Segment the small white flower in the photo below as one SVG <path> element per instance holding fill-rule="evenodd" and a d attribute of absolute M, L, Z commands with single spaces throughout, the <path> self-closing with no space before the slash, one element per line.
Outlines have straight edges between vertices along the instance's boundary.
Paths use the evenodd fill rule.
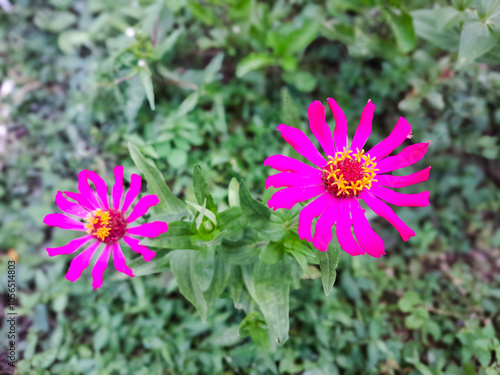
<path fill-rule="evenodd" d="M 144 59 L 140 59 L 137 64 L 138 64 L 138 66 L 142 68 L 146 66 L 146 61 Z"/>
<path fill-rule="evenodd" d="M 236 25 L 235 24 L 232 28 L 232 30 L 235 34 L 239 34 L 241 30 L 240 26 Z"/>
<path fill-rule="evenodd" d="M 0 90 L 0 96 L 4 97 L 11 93 L 15 85 L 14 81 L 12 80 L 6 79 L 2 84 Z"/>
<path fill-rule="evenodd" d="M 125 30 L 125 35 L 129 38 L 134 38 L 135 34 L 135 30 L 131 27 L 130 27 Z"/>

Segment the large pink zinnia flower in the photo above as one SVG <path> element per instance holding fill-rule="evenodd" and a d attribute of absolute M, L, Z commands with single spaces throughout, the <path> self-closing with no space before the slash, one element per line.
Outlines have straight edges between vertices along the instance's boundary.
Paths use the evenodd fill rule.
<path fill-rule="evenodd" d="M 326 154 L 326 160 L 319 152 L 310 140 L 301 130 L 282 124 L 277 127 L 283 137 L 294 149 L 317 167 L 315 168 L 292 158 L 281 155 L 270 156 L 263 163 L 281 172 L 271 176 L 266 181 L 266 189 L 270 187 L 288 187 L 275 193 L 267 204 L 274 210 L 281 208 L 291 209 L 296 203 L 318 197 L 303 208 L 299 215 L 299 237 L 313 242 L 314 246 L 321 251 L 326 251 L 329 243 L 332 239 L 332 227 L 336 223 L 336 235 L 342 249 L 351 255 L 369 254 L 375 258 L 385 254 L 383 241 L 371 228 L 360 205 L 360 199 L 377 214 L 391 223 L 398 231 L 404 241 L 415 235 L 414 231 L 405 224 L 384 201 L 397 206 L 427 206 L 429 202 L 429 191 L 413 194 L 405 194 L 394 191 L 386 187 L 398 188 L 412 185 L 427 180 L 430 172 L 430 167 L 406 176 L 394 176 L 388 173 L 414 164 L 424 156 L 428 147 L 428 143 L 417 143 L 404 148 L 398 155 L 387 156 L 407 139 L 411 138 L 411 126 L 404 118 L 400 118 L 390 135 L 365 153 L 363 148 L 372 131 L 372 121 L 375 105 L 369 100 L 362 113 L 360 122 L 349 149 L 347 147 L 347 122 L 344 113 L 335 101 L 329 97 L 328 101 L 336 123 L 333 136 L 325 118 L 325 110 L 319 101 L 315 101 L 309 106 L 308 113 L 310 129 Z M 319 217 L 313 236 L 311 228 L 314 217 Z M 355 240 L 350 228 L 354 228 Z"/>
<path fill-rule="evenodd" d="M 114 170 L 115 178 L 115 183 L 112 190 L 112 202 L 108 202 L 108 188 L 103 179 L 96 172 L 84 170 L 80 172 L 78 185 L 79 193 L 65 192 L 63 193 L 73 201 L 68 200 L 59 190 L 56 195 L 55 200 L 58 207 L 66 213 L 82 220 L 77 220 L 60 213 L 48 214 L 43 221 L 46 225 L 59 227 L 63 229 L 87 232 L 87 234 L 74 240 L 63 246 L 56 248 L 46 248 L 50 257 L 63 254 L 71 254 L 84 245 L 90 242 L 90 245 L 72 260 L 65 278 L 73 282 L 79 278 L 84 269 L 88 267 L 93 257 L 100 245 L 104 243 L 104 247 L 93 268 L 92 273 L 93 281 L 92 285 L 95 290 L 102 286 L 104 272 L 107 267 L 109 256 L 112 251 L 114 264 L 117 270 L 129 276 L 134 277 L 132 270 L 126 265 L 124 255 L 118 242 L 122 240 L 135 252 L 141 254 L 145 261 L 149 261 L 157 254 L 143 245 L 133 236 L 155 237 L 167 231 L 167 223 L 158 221 L 131 227 L 129 225 L 145 214 L 150 207 L 159 203 L 159 198 L 155 195 L 146 195 L 139 200 L 127 216 L 127 212 L 138 195 L 141 189 L 141 177 L 135 174 L 131 176 L 130 187 L 122 203 L 123 189 L 123 167 L 117 165 Z M 96 192 L 90 188 L 88 179 L 94 184 Z"/>

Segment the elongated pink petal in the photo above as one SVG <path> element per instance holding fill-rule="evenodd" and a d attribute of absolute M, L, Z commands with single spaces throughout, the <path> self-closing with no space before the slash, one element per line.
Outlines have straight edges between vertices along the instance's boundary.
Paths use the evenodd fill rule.
<path fill-rule="evenodd" d="M 78 178 L 78 189 L 80 192 L 80 199 L 85 200 L 90 207 L 94 210 L 101 207 L 101 205 L 98 201 L 96 197 L 95 193 L 90 187 L 88 181 L 88 170 L 84 170 L 79 173 Z"/>
<path fill-rule="evenodd" d="M 56 194 L 55 199 L 56 205 L 64 212 L 81 218 L 85 218 L 88 215 L 89 211 L 85 210 L 83 207 L 76 203 L 67 200 L 62 193 L 63 192 L 58 191 Z"/>
<path fill-rule="evenodd" d="M 379 199 L 372 195 L 369 191 L 365 190 L 360 194 L 359 198 L 363 200 L 377 215 L 383 217 L 390 223 L 394 226 L 401 236 L 404 241 L 406 241 L 413 236 L 415 236 L 415 232 L 404 223 L 394 212 L 389 206 Z"/>
<path fill-rule="evenodd" d="M 127 222 L 130 223 L 134 221 L 145 214 L 146 214 L 150 207 L 151 207 L 158 204 L 159 202 L 159 198 L 155 195 L 147 195 L 139 199 L 139 200 L 128 217 L 127 218 Z"/>
<path fill-rule="evenodd" d="M 354 136 L 350 149 L 356 152 L 357 149 L 362 150 L 367 140 L 371 134 L 372 130 L 372 123 L 375 107 L 375 105 L 369 99 L 368 102 L 365 106 L 362 112 L 360 122 Z"/>
<path fill-rule="evenodd" d="M 350 201 L 353 199 L 342 199 L 340 203 L 338 218 L 336 226 L 336 232 L 337 238 L 342 249 L 350 255 L 355 256 L 365 254 L 363 250 L 356 241 L 353 236 L 351 231 L 352 221 L 350 214 L 351 209 L 350 206 Z"/>
<path fill-rule="evenodd" d="M 114 265 L 116 269 L 117 270 L 122 273 L 126 274 L 127 276 L 134 277 L 133 271 L 126 265 L 125 261 L 125 257 L 118 243 L 113 244 L 113 255 Z"/>
<path fill-rule="evenodd" d="M 351 205 L 351 213 L 354 231 L 356 238 L 359 244 L 364 251 L 371 256 L 378 258 L 385 254 L 384 247 L 385 249 L 384 243 L 380 236 L 374 232 L 364 214 L 365 210 L 362 209 L 357 199 L 352 199 L 350 203 Z"/>
<path fill-rule="evenodd" d="M 71 254 L 81 247 L 82 246 L 90 241 L 93 237 L 92 235 L 88 235 L 77 238 L 71 241 L 67 244 L 63 246 L 54 248 L 47 248 L 48 255 L 51 257 L 59 255 L 67 254 Z"/>
<path fill-rule="evenodd" d="M 381 159 L 388 155 L 398 147 L 406 140 L 408 135 L 411 131 L 411 125 L 402 117 L 400 117 L 397 123 L 388 137 L 381 141 L 377 144 L 371 149 L 367 153 L 372 157 L 376 157 L 376 161 Z"/>
<path fill-rule="evenodd" d="M 124 202 L 121 211 L 125 213 L 128 209 L 140 192 L 141 188 L 141 182 L 142 180 L 140 176 L 136 174 L 132 174 L 131 177 L 130 187 L 126 194 Z"/>
<path fill-rule="evenodd" d="M 108 209 L 109 207 L 108 195 L 108 191 L 107 186 L 105 182 L 98 174 L 93 171 L 88 171 L 87 176 L 91 181 L 94 185 L 96 189 L 97 195 L 99 199 L 101 207 Z"/>
<path fill-rule="evenodd" d="M 84 269 L 88 267 L 96 251 L 100 244 L 100 241 L 95 241 L 71 261 L 69 269 L 65 277 L 68 280 L 73 282 L 77 280 L 81 275 Z"/>
<path fill-rule="evenodd" d="M 288 143 L 294 148 L 296 152 L 303 156 L 317 166 L 322 168 L 326 165 L 326 161 L 316 148 L 310 139 L 299 129 L 295 128 L 282 124 L 280 124 L 277 129 L 285 140 Z"/>
<path fill-rule="evenodd" d="M 373 185 L 370 190 L 370 193 L 379 198 L 387 202 L 397 206 L 424 207 L 429 206 L 429 191 L 426 191 L 414 194 L 407 194 L 396 192 L 390 189 L 381 186 Z"/>
<path fill-rule="evenodd" d="M 321 172 L 321 171 L 302 162 L 293 158 L 282 155 L 277 154 L 269 157 L 263 163 L 265 166 L 269 166 L 276 170 L 284 172 L 293 172 L 297 173 L 314 175 Z"/>
<path fill-rule="evenodd" d="M 154 221 L 156 222 L 147 223 L 134 227 L 128 228 L 126 233 L 133 235 L 137 235 L 146 237 L 151 238 L 155 237 L 167 231 L 168 229 L 167 223 L 159 221 Z"/>
<path fill-rule="evenodd" d="M 292 208 L 295 204 L 312 198 L 324 192 L 325 188 L 322 184 L 317 186 L 305 187 L 292 187 L 281 190 L 273 194 L 272 198 L 268 202 L 268 206 L 273 209 L 273 211 L 280 208 L 284 208 L 288 209 Z"/>
<path fill-rule="evenodd" d="M 333 98 L 328 98 L 328 103 L 331 110 L 333 114 L 335 121 L 334 138 L 335 146 L 337 151 L 342 151 L 344 147 L 347 148 L 347 122 L 346 117 L 342 110 Z"/>
<path fill-rule="evenodd" d="M 428 180 L 431 168 L 430 166 L 415 173 L 405 176 L 381 175 L 376 175 L 377 185 L 386 186 L 396 188 L 406 187 Z"/>
<path fill-rule="evenodd" d="M 103 274 L 107 267 L 111 250 L 111 245 L 106 245 L 101 254 L 98 258 L 92 270 L 92 276 L 93 280 L 92 285 L 93 289 L 95 290 L 101 287 L 103 283 Z"/>
<path fill-rule="evenodd" d="M 64 194 L 69 197 L 69 198 L 74 200 L 81 206 L 85 209 L 89 211 L 93 211 L 99 208 L 95 206 L 88 201 L 82 194 L 73 192 L 65 191 Z"/>
<path fill-rule="evenodd" d="M 310 242 L 313 240 L 311 228 L 312 223 L 315 217 L 321 216 L 326 209 L 335 199 L 329 192 L 326 192 L 308 204 L 300 211 L 299 215 L 299 219 L 298 232 L 300 239 L 305 239 Z"/>
<path fill-rule="evenodd" d="M 334 198 L 318 220 L 315 227 L 315 232 L 313 238 L 313 244 L 318 250 L 323 251 L 327 251 L 329 243 L 331 242 L 333 236 L 332 233 L 332 228 L 338 218 L 339 207 L 341 203 L 341 199 Z"/>
<path fill-rule="evenodd" d="M 380 170 L 376 173 L 384 173 L 407 167 L 421 160 L 427 151 L 429 143 L 418 143 L 404 148 L 401 152 L 396 155 L 385 158 L 377 162 L 376 168 Z"/>
<path fill-rule="evenodd" d="M 284 172 L 269 176 L 265 182 L 265 188 L 273 187 L 277 188 L 284 187 L 303 187 L 317 185 L 321 185 L 323 182 L 321 176 L 321 172 L 318 171 L 317 176 L 305 175 L 296 173 Z"/>
<path fill-rule="evenodd" d="M 333 139 L 331 130 L 328 125 L 325 118 L 325 109 L 321 102 L 316 100 L 309 105 L 308 110 L 309 125 L 312 132 L 320 144 L 326 155 L 335 156 L 335 148 L 333 143 Z"/>
<path fill-rule="evenodd" d="M 86 230 L 83 223 L 75 220 L 63 214 L 59 213 L 52 213 L 54 214 L 49 214 L 44 217 L 43 223 L 49 226 L 53 226 L 68 230 L 84 231 Z"/>
<path fill-rule="evenodd" d="M 145 246 L 141 245 L 140 244 L 140 240 L 137 239 L 129 236 L 124 236 L 123 239 L 125 242 L 133 251 L 142 255 L 145 261 L 150 261 L 156 254 L 156 253 Z"/>
<path fill-rule="evenodd" d="M 123 174 L 124 170 L 123 166 L 115 166 L 114 170 L 115 182 L 112 189 L 112 197 L 113 203 L 112 201 L 113 208 L 119 210 L 120 208 L 122 198 L 124 189 L 123 184 Z"/>

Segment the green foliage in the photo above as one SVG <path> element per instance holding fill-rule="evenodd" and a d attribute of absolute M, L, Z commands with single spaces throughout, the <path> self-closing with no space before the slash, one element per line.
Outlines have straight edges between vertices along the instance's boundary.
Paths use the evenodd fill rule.
<path fill-rule="evenodd" d="M 269 374 L 498 374 L 498 312 L 500 284 L 498 268 L 500 194 L 497 161 L 500 152 L 498 127 L 500 87 L 498 40 L 499 8 L 497 0 L 410 1 L 277 1 L 243 0 L 87 1 L 14 2 L 13 12 L 0 15 L 1 49 L 3 58 L 0 116 L 0 268 L 6 269 L 8 250 L 18 256 L 19 374 Z M 381 258 L 340 256 L 336 242 L 323 254 L 297 237 L 297 216 L 301 207 L 271 212 L 265 203 L 274 189 L 263 194 L 264 180 L 271 171 L 262 165 L 267 156 L 278 153 L 294 155 L 275 130 L 281 122 L 309 132 L 306 114 L 309 102 L 334 97 L 347 115 L 350 140 L 368 97 L 377 105 L 369 148 L 388 134 L 401 114 L 413 125 L 413 141 L 431 141 L 425 160 L 405 175 L 432 164 L 431 179 L 420 187 L 431 191 L 431 206 L 421 210 L 398 208 L 397 213 L 418 235 L 404 243 L 390 226 L 370 215 L 369 220 L 385 241 L 387 255 Z M 161 198 L 148 220 L 167 220 L 170 230 L 157 238 L 140 241 L 158 253 L 150 263 L 124 247 L 126 258 L 137 277 L 130 279 L 108 267 L 103 288 L 93 293 L 89 269 L 76 284 L 64 278 L 71 256 L 48 258 L 44 248 L 65 245 L 75 234 L 42 226 L 41 218 L 54 210 L 55 191 L 75 191 L 78 172 L 85 168 L 97 171 L 111 184 L 114 164 L 144 177 L 143 191 Z M 327 109 L 327 123 L 334 124 Z"/>

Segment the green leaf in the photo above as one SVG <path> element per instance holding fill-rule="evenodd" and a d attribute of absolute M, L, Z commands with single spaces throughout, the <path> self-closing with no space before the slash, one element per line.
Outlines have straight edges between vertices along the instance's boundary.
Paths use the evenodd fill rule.
<path fill-rule="evenodd" d="M 395 14 L 392 10 L 387 10 L 385 13 L 388 23 L 392 30 L 397 42 L 398 49 L 403 53 L 407 53 L 413 50 L 417 46 L 417 41 L 413 24 L 412 16 L 405 12 L 401 12 L 401 14 Z"/>
<path fill-rule="evenodd" d="M 204 77 L 203 82 L 205 83 L 209 83 L 215 80 L 216 74 L 220 71 L 222 64 L 224 56 L 224 53 L 220 52 L 211 60 L 211 61 L 207 66 L 204 71 Z"/>
<path fill-rule="evenodd" d="M 177 250 L 172 253 L 170 260 L 171 268 L 178 285 L 180 293 L 190 302 L 191 302 L 200 314 L 203 322 L 206 322 L 208 307 L 201 288 L 198 281 L 194 263 L 195 261 L 196 251 L 188 250 Z"/>
<path fill-rule="evenodd" d="M 205 300 L 207 301 L 208 305 L 212 305 L 217 297 L 219 297 L 226 287 L 230 276 L 230 267 L 221 257 L 216 254 L 214 261 L 214 270 L 212 279 L 210 284 L 208 288 L 204 293 Z"/>
<path fill-rule="evenodd" d="M 262 262 L 269 264 L 273 264 L 277 263 L 280 259 L 282 259 L 284 254 L 283 243 L 270 242 L 267 246 L 263 248 L 259 256 L 259 260 Z"/>
<path fill-rule="evenodd" d="M 199 95 L 197 92 L 193 92 L 183 101 L 174 115 L 176 117 L 181 117 L 185 115 L 191 111 L 195 108 L 198 102 Z"/>
<path fill-rule="evenodd" d="M 140 75 L 141 81 L 145 91 L 151 110 L 155 110 L 154 91 L 152 79 L 152 74 L 148 66 L 144 66 L 140 71 Z"/>
<path fill-rule="evenodd" d="M 269 221 L 271 213 L 268 207 L 263 203 L 252 198 L 246 183 L 242 180 L 240 184 L 239 195 L 240 202 L 243 214 L 246 215 L 252 225 L 257 226 L 255 227 L 266 225 Z"/>
<path fill-rule="evenodd" d="M 424 308 L 416 308 L 418 309 L 413 309 L 411 315 L 407 316 L 405 319 L 405 325 L 407 328 L 416 330 L 421 328 L 423 327 L 428 323 L 429 319 L 429 315 L 428 311 Z"/>
<path fill-rule="evenodd" d="M 305 92 L 311 92 L 316 88 L 317 84 L 317 80 L 315 76 L 309 72 L 305 71 L 299 71 L 289 72 L 283 74 L 282 76 L 285 82 L 292 84 L 300 91 Z"/>
<path fill-rule="evenodd" d="M 455 51 L 458 49 L 459 39 L 459 33 L 457 29 L 448 29 L 440 32 L 442 23 L 438 17 L 440 14 L 436 14 L 435 10 L 425 9 L 421 9 L 410 12 L 413 19 L 413 24 L 416 35 L 426 40 L 447 51 Z"/>
<path fill-rule="evenodd" d="M 159 60 L 169 51 L 170 51 L 177 41 L 177 40 L 184 30 L 180 29 L 176 29 L 155 48 L 154 53 L 154 58 L 158 60 Z"/>
<path fill-rule="evenodd" d="M 318 251 L 317 254 L 321 271 L 321 279 L 325 295 L 328 296 L 332 289 L 335 282 L 337 273 L 336 270 L 339 261 L 340 253 L 340 247 L 337 240 L 335 236 L 334 236 L 326 252 Z"/>
<path fill-rule="evenodd" d="M 250 307 L 253 303 L 251 296 L 245 288 L 242 273 L 241 267 L 237 265 L 231 265 L 230 268 L 229 289 L 231 298 L 233 300 L 234 306 L 237 309 L 243 310 L 247 313 L 250 309 Z"/>
<path fill-rule="evenodd" d="M 59 34 L 58 39 L 58 46 L 64 53 L 69 54 L 74 53 L 76 48 L 84 45 L 91 48 L 92 43 L 89 34 L 86 32 L 78 30 L 68 30 Z"/>
<path fill-rule="evenodd" d="M 416 305 L 422 302 L 421 301 L 420 296 L 415 292 L 413 292 L 409 291 L 411 292 L 406 292 L 402 298 L 398 301 L 398 305 L 399 309 L 403 312 L 409 312 L 413 309 L 415 305 Z"/>
<path fill-rule="evenodd" d="M 266 328 L 266 323 L 261 313 L 257 312 L 250 312 L 243 320 L 240 324 L 239 329 L 239 333 L 241 337 L 246 337 L 250 336 L 255 344 L 265 350 L 268 350 L 270 346 L 269 336 L 268 332 Z"/>
<path fill-rule="evenodd" d="M 266 322 L 274 337 L 276 338 L 279 345 L 283 345 L 288 339 L 289 323 L 289 306 L 290 280 L 290 273 L 286 266 L 285 261 L 283 260 L 271 265 L 257 261 L 253 271 L 253 280 L 256 300 L 265 318 Z"/>
<path fill-rule="evenodd" d="M 195 195 L 199 205 L 203 205 L 206 200 L 206 208 L 211 211 L 217 216 L 218 215 L 217 208 L 214 202 L 214 200 L 209 190 L 209 188 L 202 174 L 200 166 L 196 164 L 194 167 L 193 176 L 193 186 Z"/>
<path fill-rule="evenodd" d="M 273 65 L 275 61 L 275 58 L 268 54 L 264 53 L 251 53 L 241 60 L 238 65 L 236 69 L 236 76 L 240 78 L 246 74 L 251 71 L 257 70 L 267 66 Z"/>
<path fill-rule="evenodd" d="M 462 64 L 470 63 L 490 50 L 498 43 L 498 39 L 491 31 L 487 24 L 486 24 L 478 20 L 476 21 L 468 22 L 463 27 L 460 39 L 458 62 Z"/>
<path fill-rule="evenodd" d="M 281 117 L 279 120 L 279 122 L 293 127 L 301 129 L 302 125 L 300 113 L 287 87 L 283 87 L 281 90 Z"/>
<path fill-rule="evenodd" d="M 220 213 L 219 218 L 219 228 L 221 231 L 236 232 L 241 232 L 248 224 L 248 219 L 244 216 L 240 207 L 229 207 L 228 209 Z"/>
<path fill-rule="evenodd" d="M 228 202 L 230 207 L 235 207 L 240 206 L 239 195 L 239 184 L 236 178 L 234 176 L 230 181 L 228 188 Z"/>
<path fill-rule="evenodd" d="M 286 38 L 286 53 L 290 54 L 292 53 L 299 52 L 307 47 L 316 38 L 318 34 L 319 28 L 321 24 L 317 19 L 307 19 L 301 27 L 295 30 L 289 34 Z"/>
<path fill-rule="evenodd" d="M 158 196 L 160 202 L 152 209 L 157 213 L 176 212 L 181 213 L 185 212 L 188 216 L 190 214 L 185 203 L 183 202 L 172 193 L 165 181 L 161 173 L 152 161 L 148 161 L 142 154 L 134 144 L 128 142 L 128 146 L 131 157 L 135 164 L 143 173 L 148 183 L 148 191 Z"/>
<path fill-rule="evenodd" d="M 193 245 L 192 241 L 192 237 L 194 233 L 190 230 L 190 223 L 184 222 L 173 222 L 168 224 L 168 231 L 154 238 L 146 238 L 141 240 L 141 244 L 145 246 L 151 246 L 163 249 L 171 249 L 175 250 L 186 249 L 196 250 L 198 248 Z"/>

